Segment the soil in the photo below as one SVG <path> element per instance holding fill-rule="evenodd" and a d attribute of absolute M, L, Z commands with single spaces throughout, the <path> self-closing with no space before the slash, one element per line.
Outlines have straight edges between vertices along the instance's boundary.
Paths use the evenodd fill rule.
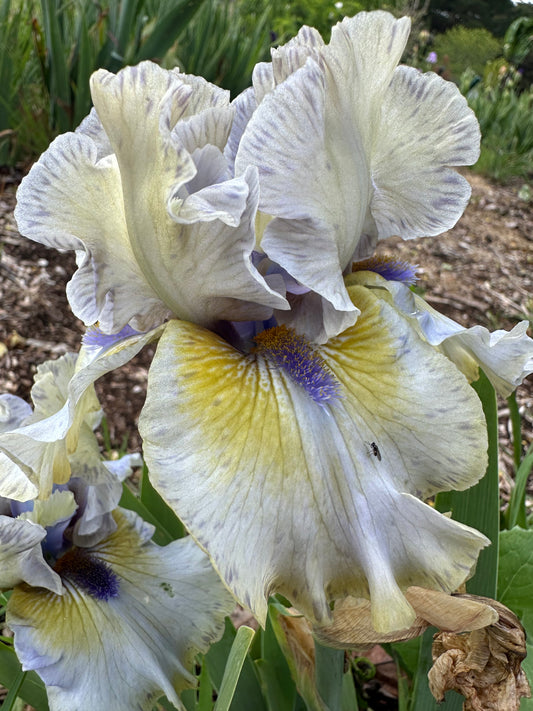
<path fill-rule="evenodd" d="M 491 329 L 510 328 L 522 319 L 533 319 L 533 203 L 518 198 L 518 186 L 500 186 L 472 173 L 465 173 L 473 188 L 472 200 L 456 227 L 439 237 L 403 242 L 397 239 L 387 241 L 380 246 L 381 251 L 419 265 L 419 289 L 430 304 L 465 326 L 480 324 Z M 0 392 L 9 392 L 28 400 L 36 366 L 44 361 L 78 349 L 84 327 L 71 313 L 65 294 L 65 286 L 76 267 L 73 255 L 46 248 L 19 235 L 12 213 L 15 204 L 16 178 L 0 174 Z M 125 444 L 128 451 L 140 451 L 141 444 L 137 429 L 137 419 L 144 401 L 147 372 L 154 350 L 149 347 L 122 368 L 100 379 L 95 386 L 108 421 L 111 449 L 119 449 Z M 511 454 L 509 411 L 505 400 L 499 403 L 501 492 L 505 501 L 513 484 L 513 464 Z M 533 375 L 518 388 L 517 396 L 523 423 L 523 451 L 533 441 Z M 395 693 L 380 679 L 380 693 Z M 389 660 L 379 659 L 380 664 L 387 664 Z"/>

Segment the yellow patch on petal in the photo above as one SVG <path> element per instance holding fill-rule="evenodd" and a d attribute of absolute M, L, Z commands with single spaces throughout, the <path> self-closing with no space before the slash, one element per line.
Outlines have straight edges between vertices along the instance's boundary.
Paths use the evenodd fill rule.
<path fill-rule="evenodd" d="M 322 346 L 310 345 L 338 384 L 338 397 L 327 402 L 316 402 L 292 371 L 273 359 L 267 348 L 245 356 L 215 334 L 185 321 L 171 321 L 160 341 L 150 372 L 147 399 L 139 424 L 152 481 L 202 547 L 237 598 L 264 620 L 268 595 L 281 592 L 308 617 L 323 625 L 331 621 L 330 601 L 348 596 L 371 598 L 374 629 L 385 632 L 410 626 L 416 615 L 402 592 L 412 585 L 449 591 L 463 582 L 487 540 L 477 532 L 445 518 L 419 500 L 437 491 L 470 486 L 483 475 L 486 434 L 480 403 L 460 372 L 444 357 L 424 342 L 396 310 L 362 285 L 349 286 L 349 295 L 361 312 L 356 324 Z"/>

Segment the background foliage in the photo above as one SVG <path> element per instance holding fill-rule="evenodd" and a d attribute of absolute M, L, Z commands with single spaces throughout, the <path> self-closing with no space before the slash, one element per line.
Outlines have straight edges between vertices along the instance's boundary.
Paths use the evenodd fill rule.
<path fill-rule="evenodd" d="M 397 15 L 409 14 L 413 21 L 413 33 L 403 60 L 424 71 L 432 69 L 457 83 L 478 115 L 484 136 L 481 158 L 476 169 L 496 179 L 506 181 L 514 177 L 528 182 L 532 180 L 531 113 L 531 81 L 533 77 L 533 5 L 513 3 L 507 0 L 345 0 L 161 0 L 0 0 L 0 46 L 11 49 L 0 53 L 0 166 L 32 161 L 58 133 L 74 129 L 91 108 L 88 79 L 96 68 L 102 67 L 112 70 L 150 58 L 168 67 L 178 66 L 185 72 L 201 75 L 237 95 L 250 84 L 252 67 L 258 62 L 269 60 L 270 47 L 287 41 L 304 23 L 317 28 L 328 42 L 331 25 L 362 10 L 386 9 Z M 436 52 L 436 62 L 428 61 Z"/>

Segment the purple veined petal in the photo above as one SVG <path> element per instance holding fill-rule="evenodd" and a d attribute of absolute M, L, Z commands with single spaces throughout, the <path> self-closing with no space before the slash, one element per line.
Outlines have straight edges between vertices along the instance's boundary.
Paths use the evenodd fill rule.
<path fill-rule="evenodd" d="M 380 138 L 372 155 L 371 166 L 374 191 L 370 208 L 381 239 L 397 234 L 405 239 L 439 234 L 453 227 L 463 212 L 470 197 L 471 191 L 468 181 L 451 168 L 475 163 L 479 155 L 480 131 L 474 114 L 455 85 L 432 73 L 422 74 L 412 67 L 397 67 L 383 102 L 377 128 Z"/>
<path fill-rule="evenodd" d="M 236 173 L 251 163 L 259 168 L 261 193 L 260 209 L 274 217 L 261 241 L 261 249 L 305 287 L 318 294 L 325 302 L 321 310 L 323 319 L 332 314 L 330 322 L 310 324 L 308 298 L 298 302 L 299 312 L 282 318 L 314 340 L 324 340 L 347 325 L 350 308 L 341 277 L 351 270 L 351 260 L 369 257 L 378 239 L 396 233 L 405 238 L 441 233 L 454 224 L 463 211 L 470 193 L 467 183 L 452 167 L 476 162 L 479 149 L 479 128 L 458 89 L 435 75 L 425 75 L 397 64 L 406 44 L 410 23 L 407 17 L 397 21 L 390 13 L 376 11 L 345 19 L 333 28 L 329 45 L 321 44 L 311 30 L 274 53 L 272 65 L 258 66 L 254 83 L 258 105 L 243 132 L 235 162 Z"/>
<path fill-rule="evenodd" d="M 21 398 L 8 393 L 0 394 L 0 433 L 15 429 L 25 421 L 32 413 L 32 409 L 30 405 Z"/>
<path fill-rule="evenodd" d="M 126 325 L 145 333 L 173 315 L 208 325 L 223 319 L 262 318 L 265 310 L 288 308 L 282 296 L 270 288 L 251 265 L 250 254 L 255 245 L 254 221 L 257 204 L 257 185 L 251 172 L 233 178 L 223 153 L 231 128 L 234 110 L 229 104 L 229 94 L 201 79 L 166 70 L 149 61 L 125 68 L 115 76 L 101 69 L 91 77 L 91 89 L 95 110 L 77 132 L 60 136 L 34 166 L 19 188 L 16 216 L 21 233 L 54 248 L 76 250 L 78 269 L 66 290 L 74 313 L 88 325 L 98 322 L 103 334 L 119 333 Z M 222 250 L 227 258 L 216 262 L 203 257 Z"/>
<path fill-rule="evenodd" d="M 348 292 L 360 311 L 356 323 L 323 345 L 309 344 L 339 385 L 338 396 L 318 403 L 295 367 L 284 367 L 267 347 L 245 356 L 211 332 L 182 321 L 172 321 L 160 341 L 149 374 L 147 399 L 139 423 L 145 457 L 153 484 L 211 558 L 222 577 L 239 600 L 264 622 L 269 595 L 279 592 L 313 622 L 328 624 L 331 601 L 349 596 L 370 598 L 374 628 L 382 632 L 408 627 L 415 616 L 402 591 L 409 585 L 452 591 L 469 573 L 487 539 L 476 531 L 444 517 L 422 501 L 438 491 L 469 488 L 484 474 L 486 459 L 486 427 L 479 400 L 455 365 L 422 339 L 395 307 L 361 285 L 349 285 Z M 298 349 L 300 360 L 309 361 L 306 350 Z"/>
<path fill-rule="evenodd" d="M 15 634 L 15 650 L 25 669 L 35 669 L 46 684 L 51 711 L 70 709 L 89 711 L 99 708 L 128 711 L 133 708 L 150 709 L 157 696 L 165 694 L 174 705 L 181 709 L 178 693 L 195 682 L 190 671 L 196 652 L 206 652 L 210 644 L 220 637 L 224 628 L 224 617 L 233 607 L 233 600 L 218 578 L 205 555 L 190 538 L 181 539 L 161 548 L 149 540 L 152 531 L 134 513 L 120 510 L 115 513 L 117 530 L 98 545 L 64 561 L 62 573 L 65 590 L 62 597 L 47 595 L 40 589 L 15 588 L 8 606 L 9 623 Z"/>

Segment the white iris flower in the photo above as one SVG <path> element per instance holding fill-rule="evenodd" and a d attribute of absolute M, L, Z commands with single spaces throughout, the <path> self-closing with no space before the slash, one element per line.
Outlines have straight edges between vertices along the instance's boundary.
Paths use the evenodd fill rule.
<path fill-rule="evenodd" d="M 177 693 L 196 682 L 191 668 L 196 652 L 203 652 L 222 635 L 224 618 L 235 605 L 206 557 L 189 536 L 161 548 L 150 541 L 154 528 L 132 512 L 117 507 L 122 491 L 120 480 L 128 472 L 133 456 L 104 464 L 95 453 L 98 449 L 93 433 L 71 458 L 72 476 L 68 483 L 55 488 L 48 498 L 22 502 L 0 497 L 0 589 L 14 589 L 7 605 L 7 620 L 15 635 L 15 650 L 25 670 L 35 670 L 46 684 L 51 711 L 89 711 L 99 708 L 128 711 L 132 708 L 151 709 L 153 700 L 164 693 L 177 708 L 183 708 Z M 10 395 L 2 401 L 15 423 L 23 411 Z"/>
<path fill-rule="evenodd" d="M 202 81 L 144 63 L 117 73 L 96 72 L 91 83 L 95 111 L 76 133 L 57 138 L 20 186 L 17 219 L 22 233 L 48 245 L 77 251 L 79 268 L 67 289 L 72 308 L 89 325 L 100 324 L 89 333 L 63 406 L 29 431 L 21 427 L 13 434 L 53 442 L 70 435 L 82 414 L 83 399 L 97 376 L 124 362 L 152 338 L 161 337 L 149 373 L 147 399 L 139 424 L 152 482 L 207 554 L 229 589 L 264 623 L 269 595 L 281 592 L 318 627 L 332 622 L 332 603 L 348 598 L 369 599 L 373 629 L 384 634 L 409 627 L 416 614 L 405 593 L 412 586 L 451 592 L 467 579 L 487 538 L 437 512 L 424 501 L 439 491 L 472 487 L 485 473 L 487 438 L 482 406 L 459 365 L 440 352 L 445 348 L 393 291 L 372 279 L 396 278 L 351 274 L 352 261 L 366 255 L 378 239 L 397 233 L 406 238 L 442 233 L 460 217 L 470 194 L 467 182 L 450 167 L 476 161 L 480 134 L 474 117 L 456 88 L 435 76 L 398 66 L 410 24 L 378 11 L 345 20 L 334 28 L 329 46 L 309 27 L 254 72 L 254 87 L 228 106 L 226 94 Z M 24 462 L 18 440 L 0 441 L 7 459 L 37 487 L 35 462 Z M 531 356 L 522 350 L 504 377 L 513 382 L 524 373 Z M 257 205 L 274 218 L 255 242 Z M 51 474 L 46 486 L 64 481 Z"/>

